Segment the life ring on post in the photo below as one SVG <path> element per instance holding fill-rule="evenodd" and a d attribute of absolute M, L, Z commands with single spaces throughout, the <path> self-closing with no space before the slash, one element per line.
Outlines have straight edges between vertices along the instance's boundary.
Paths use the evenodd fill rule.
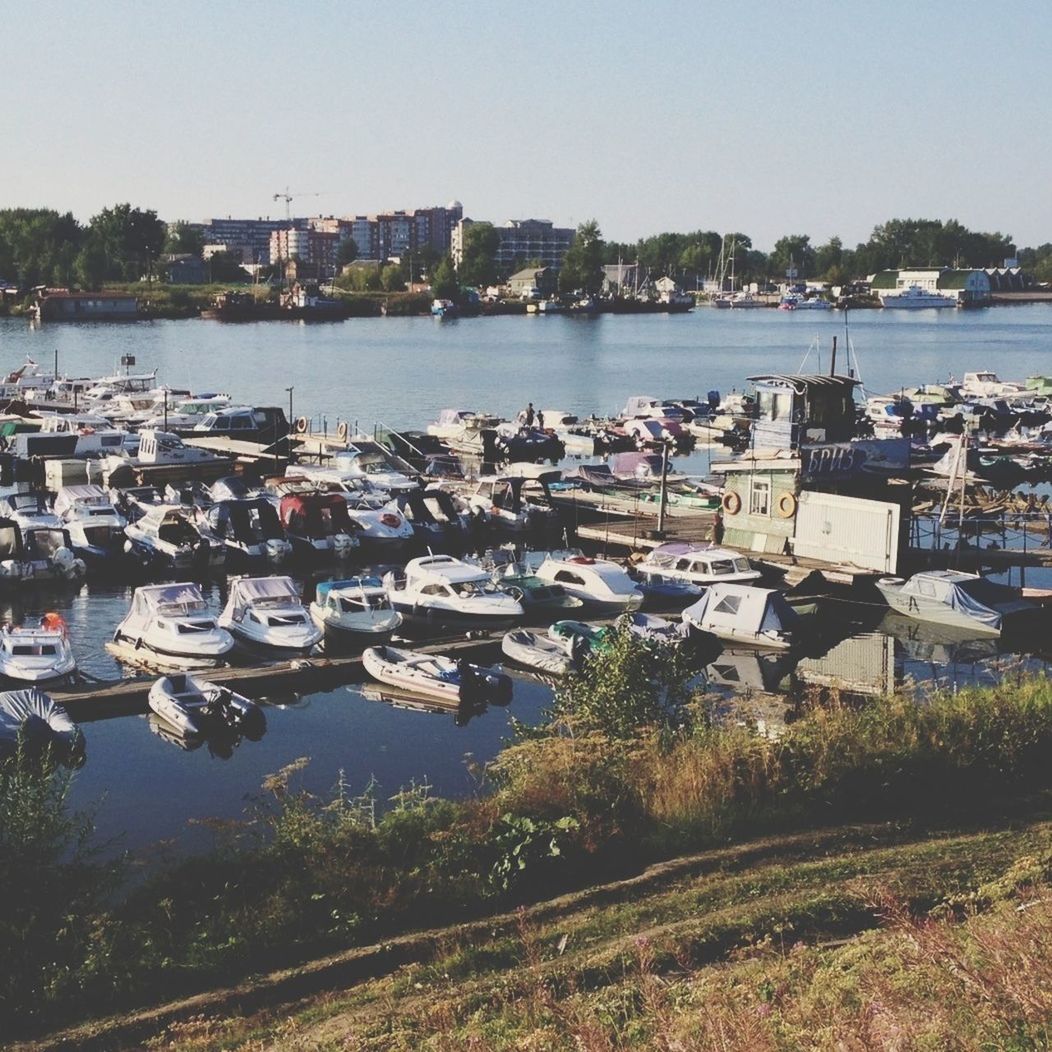
<path fill-rule="evenodd" d="M 307 432 L 308 428 L 308 421 L 306 417 L 301 416 L 296 419 L 294 426 L 295 432 L 298 434 L 303 434 Z"/>
<path fill-rule="evenodd" d="M 347 441 L 349 434 L 349 428 L 346 421 L 342 421 L 338 424 L 336 433 L 339 441 Z"/>
<path fill-rule="evenodd" d="M 781 495 L 778 500 L 777 505 L 779 516 L 786 519 L 792 518 L 795 514 L 797 509 L 797 498 L 793 493 L 787 492 Z"/>
<path fill-rule="evenodd" d="M 725 513 L 732 516 L 738 514 L 741 508 L 741 500 L 739 495 L 733 491 L 727 491 L 722 498 L 722 506 Z"/>

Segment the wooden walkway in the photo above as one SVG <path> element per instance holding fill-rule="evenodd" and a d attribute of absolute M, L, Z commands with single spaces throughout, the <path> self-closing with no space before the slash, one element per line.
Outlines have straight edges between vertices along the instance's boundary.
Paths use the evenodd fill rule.
<path fill-rule="evenodd" d="M 225 667 L 199 671 L 199 675 L 211 682 L 258 697 L 277 690 L 300 693 L 331 689 L 344 684 L 361 681 L 366 678 L 360 654 L 343 656 L 311 658 L 254 667 Z M 81 723 L 147 712 L 147 693 L 157 677 L 166 673 L 155 667 L 151 675 L 99 683 L 92 686 L 69 689 L 55 688 L 49 692 L 69 713 L 76 722 Z M 489 661 L 499 649 L 499 638 L 468 639 L 460 636 L 431 641 L 413 648 L 415 652 L 473 657 Z"/>

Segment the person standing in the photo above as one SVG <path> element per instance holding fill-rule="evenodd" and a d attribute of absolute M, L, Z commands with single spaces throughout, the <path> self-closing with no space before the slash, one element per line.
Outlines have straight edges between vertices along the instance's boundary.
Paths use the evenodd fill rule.
<path fill-rule="evenodd" d="M 535 411 L 532 402 L 530 402 L 527 407 L 525 417 L 525 423 L 527 427 L 531 427 L 534 425 L 535 415 Z"/>

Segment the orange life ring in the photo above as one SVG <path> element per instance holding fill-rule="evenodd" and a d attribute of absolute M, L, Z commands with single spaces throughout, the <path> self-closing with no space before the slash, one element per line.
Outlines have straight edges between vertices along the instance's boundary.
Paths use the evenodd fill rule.
<path fill-rule="evenodd" d="M 722 506 L 725 513 L 732 516 L 738 514 L 741 508 L 741 500 L 739 495 L 733 491 L 727 491 L 722 498 Z"/>
<path fill-rule="evenodd" d="M 778 500 L 777 505 L 778 512 L 780 517 L 788 519 L 793 517 L 797 509 L 797 499 L 793 493 L 787 492 L 781 495 Z"/>

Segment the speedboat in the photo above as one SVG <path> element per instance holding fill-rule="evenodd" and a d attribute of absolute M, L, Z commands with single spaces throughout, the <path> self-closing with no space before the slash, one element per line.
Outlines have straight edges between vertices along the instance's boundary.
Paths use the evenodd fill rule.
<path fill-rule="evenodd" d="M 229 632 L 240 642 L 269 651 L 300 654 L 307 654 L 322 638 L 322 630 L 314 625 L 301 601 L 299 589 L 291 578 L 283 575 L 257 578 L 237 578 L 232 581 L 226 606 L 218 619 L 218 624 Z"/>
<path fill-rule="evenodd" d="M 466 534 L 465 524 L 450 492 L 434 487 L 429 489 L 404 492 L 397 494 L 389 505 L 389 509 L 401 515 L 410 525 L 417 541 L 433 550 L 437 548 L 457 548 L 463 544 Z"/>
<path fill-rule="evenodd" d="M 512 680 L 499 670 L 485 667 L 439 655 L 421 654 L 384 645 L 366 648 L 362 654 L 363 665 L 368 674 L 382 683 L 408 692 L 458 705 L 463 702 L 505 704 L 512 698 Z"/>
<path fill-rule="evenodd" d="M 552 506 L 549 483 L 561 479 L 560 470 L 538 469 L 533 465 L 520 464 L 512 466 L 511 471 L 494 476 L 482 476 L 462 493 L 472 514 L 481 515 L 491 526 L 510 531 L 522 531 L 559 525 L 559 511 Z"/>
<path fill-rule="evenodd" d="M 48 752 L 69 766 L 80 766 L 84 760 L 84 738 L 80 729 L 71 719 L 65 709 L 37 687 L 22 690 L 0 693 L 0 756 L 12 756 L 21 749 L 28 755 L 37 756 Z"/>
<path fill-rule="evenodd" d="M 643 605 L 643 592 L 622 567 L 614 562 L 566 553 L 550 553 L 536 569 L 537 577 L 543 582 L 561 585 L 567 593 L 580 599 L 593 611 L 615 614 L 637 610 Z"/>
<path fill-rule="evenodd" d="M 6 513 L 9 518 L 17 523 L 24 532 L 30 529 L 39 527 L 54 528 L 61 528 L 62 524 L 60 519 L 53 509 L 45 495 L 38 493 L 17 493 L 9 495 L 6 499 Z"/>
<path fill-rule="evenodd" d="M 35 683 L 51 681 L 70 676 L 77 668 L 65 623 L 57 613 L 47 613 L 37 625 L 5 626 L 0 630 L 0 675 L 17 680 Z"/>
<path fill-rule="evenodd" d="M 347 558 L 360 544 L 353 531 L 346 500 L 339 493 L 305 492 L 287 494 L 281 498 L 279 509 L 280 521 L 295 549 L 311 555 Z"/>
<path fill-rule="evenodd" d="M 182 668 L 211 667 L 221 663 L 234 646 L 233 637 L 216 623 L 197 583 L 184 583 L 144 586 L 135 589 L 129 612 L 115 630 L 113 641 L 153 659 L 158 664 Z"/>
<path fill-rule="evenodd" d="M 275 564 L 283 562 L 292 555 L 292 546 L 287 538 L 276 511 L 271 502 L 262 497 L 251 499 L 223 500 L 216 503 L 204 513 L 210 532 L 226 547 L 228 554 L 244 558 L 263 559 Z"/>
<path fill-rule="evenodd" d="M 214 537 L 206 536 L 192 519 L 190 510 L 180 505 L 160 504 L 146 507 L 142 517 L 128 524 L 124 531 L 132 549 L 146 561 L 168 568 L 183 569 L 198 566 L 204 569 L 222 566 L 225 558 L 225 545 Z"/>
<path fill-rule="evenodd" d="M 140 426 L 144 428 L 171 429 L 192 429 L 210 413 L 221 410 L 231 403 L 230 395 L 219 393 L 203 393 L 198 395 L 171 401 L 166 409 L 163 405 L 141 419 Z"/>
<path fill-rule="evenodd" d="M 324 632 L 326 640 L 350 642 L 357 638 L 373 640 L 388 636 L 402 625 L 402 615 L 392 607 L 387 591 L 379 577 L 360 576 L 349 579 L 323 582 L 316 585 L 316 596 L 309 608 L 310 615 L 315 624 Z"/>
<path fill-rule="evenodd" d="M 562 644 L 538 632 L 522 628 L 512 630 L 505 634 L 502 640 L 502 651 L 507 658 L 533 670 L 557 676 L 568 675 L 576 670 L 578 664 Z"/>
<path fill-rule="evenodd" d="M 744 582 L 760 579 L 760 571 L 754 570 L 746 557 L 727 549 L 684 542 L 667 542 L 650 551 L 636 567 L 639 574 L 648 578 L 654 575 L 704 585 L 719 581 Z"/>
<path fill-rule="evenodd" d="M 410 464 L 375 441 L 354 437 L 348 449 L 339 451 L 334 457 L 333 470 L 344 476 L 352 476 L 366 480 L 375 487 L 393 493 L 417 487 L 416 473 Z"/>
<path fill-rule="evenodd" d="M 915 574 L 907 580 L 895 577 L 878 578 L 877 589 L 891 608 L 914 619 L 965 628 L 985 635 L 1000 636 L 1006 626 L 1038 611 L 1038 606 L 1023 597 L 1018 590 L 991 581 L 978 575 L 956 571 L 926 571 Z"/>
<path fill-rule="evenodd" d="M 148 702 L 150 709 L 183 735 L 189 737 L 205 737 L 216 732 L 231 732 L 257 741 L 266 731 L 266 720 L 263 711 L 255 702 L 226 688 L 185 673 L 174 673 L 156 680 L 148 692 Z"/>
<path fill-rule="evenodd" d="M 798 630 L 799 618 L 779 591 L 739 583 L 717 582 L 707 587 L 699 600 L 684 610 L 682 615 L 684 623 L 695 631 L 709 633 L 720 638 L 775 649 L 787 649 L 794 643 L 794 633 Z"/>
<path fill-rule="evenodd" d="M 552 624 L 548 630 L 548 638 L 562 648 L 576 663 L 580 663 L 587 655 L 605 650 L 610 646 L 614 633 L 610 626 L 597 626 L 574 620 L 561 620 Z"/>
<path fill-rule="evenodd" d="M 507 628 L 524 616 L 524 609 L 521 603 L 495 586 L 486 570 L 447 555 L 429 555 L 411 560 L 406 566 L 404 579 L 398 580 L 392 572 L 384 580 L 393 606 L 400 611 L 436 624 L 468 624 L 482 627 Z"/>
<path fill-rule="evenodd" d="M 127 521 L 117 510 L 104 489 L 96 485 L 66 486 L 59 490 L 53 508 L 68 530 L 74 554 L 88 562 L 108 561 L 124 556 L 125 550 Z"/>
<path fill-rule="evenodd" d="M 528 564 L 522 561 L 512 561 L 495 567 L 491 572 L 492 579 L 496 586 L 520 602 L 529 618 L 543 614 L 550 620 L 551 615 L 559 615 L 571 610 L 578 610 L 584 606 L 583 600 L 567 593 L 562 585 L 542 581 Z"/>
<path fill-rule="evenodd" d="M 912 285 L 901 290 L 878 293 L 883 308 L 917 309 L 940 308 L 952 308 L 957 306 L 957 298 L 949 296 L 945 296 L 916 285 Z"/>

